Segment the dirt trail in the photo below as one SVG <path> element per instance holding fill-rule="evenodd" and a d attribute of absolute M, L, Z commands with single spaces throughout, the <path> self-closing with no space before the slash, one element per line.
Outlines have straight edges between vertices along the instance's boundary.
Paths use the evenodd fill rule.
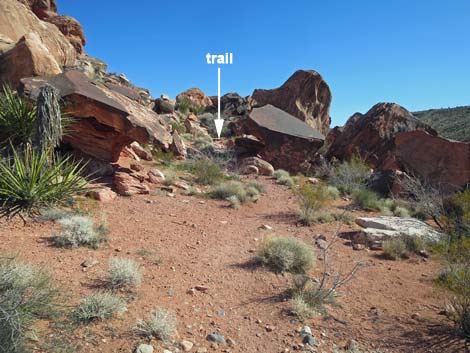
<path fill-rule="evenodd" d="M 290 191 L 268 179 L 262 179 L 268 190 L 256 204 L 244 205 L 239 211 L 225 207 L 225 203 L 181 195 L 171 198 L 163 194 L 125 198 L 121 197 L 110 203 L 97 206 L 94 212 L 98 219 L 101 212 L 110 224 L 109 244 L 97 250 L 84 248 L 68 250 L 51 247 L 46 239 L 54 233 L 54 226 L 50 224 L 34 224 L 24 227 L 20 224 L 0 225 L 0 253 L 19 254 L 21 258 L 40 265 L 52 272 L 59 286 L 70 294 L 72 303 L 95 290 L 96 281 L 104 276 L 110 259 L 115 256 L 130 258 L 139 262 L 145 269 L 143 284 L 136 292 L 124 316 L 107 322 L 94 324 L 79 330 L 76 339 L 86 346 L 83 352 L 131 352 L 142 340 L 131 335 L 129 330 L 137 318 L 145 317 L 155 307 L 171 309 L 177 313 L 179 340 L 187 339 L 195 343 L 194 351 L 199 347 L 206 347 L 209 351 L 259 353 L 283 352 L 302 342 L 296 330 L 303 325 L 288 314 L 289 304 L 283 295 L 290 285 L 290 276 L 276 275 L 250 264 L 257 241 L 269 232 L 258 228 L 265 223 L 272 226 L 277 234 L 295 236 L 313 245 L 313 235 L 323 234 L 329 239 L 336 227 L 332 224 L 304 227 L 296 226 L 297 205 Z M 333 248 L 334 267 L 346 273 L 359 260 L 368 264 L 347 287 L 340 290 L 342 308 L 331 309 L 332 318 L 317 317 L 306 322 L 312 329 L 314 336 L 322 342 L 319 351 L 330 352 L 333 343 L 340 346 L 355 338 L 366 349 L 379 348 L 383 352 L 451 352 L 445 340 L 435 348 L 429 347 L 441 336 L 429 337 L 429 326 L 443 318 L 437 315 L 444 303 L 432 283 L 439 268 L 438 261 L 415 258 L 402 262 L 382 260 L 376 252 L 355 251 L 342 239 Z M 211 332 L 218 332 L 236 342 L 234 347 L 223 346 L 213 349 L 205 337 Z M 99 264 L 84 271 L 80 264 L 88 258 L 97 259 Z M 198 285 L 208 286 L 207 292 L 188 293 L 188 289 Z M 163 352 L 163 343 L 154 341 L 155 352 Z M 342 225 L 341 230 L 351 230 L 354 226 Z M 331 207 L 345 206 L 342 200 Z M 266 325 L 274 327 L 270 333 L 266 329 Z"/>

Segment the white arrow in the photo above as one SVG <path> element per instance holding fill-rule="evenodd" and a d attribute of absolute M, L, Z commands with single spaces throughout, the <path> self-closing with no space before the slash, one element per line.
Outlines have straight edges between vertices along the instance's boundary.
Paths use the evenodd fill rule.
<path fill-rule="evenodd" d="M 221 117 L 221 70 L 219 66 L 218 71 L 218 116 L 216 120 L 214 120 L 218 137 L 220 139 L 221 134 L 224 122 L 224 121 Z"/>

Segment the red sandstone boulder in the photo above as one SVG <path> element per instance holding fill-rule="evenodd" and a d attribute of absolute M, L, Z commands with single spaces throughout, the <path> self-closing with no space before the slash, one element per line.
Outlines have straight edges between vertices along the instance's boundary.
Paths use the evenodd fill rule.
<path fill-rule="evenodd" d="M 137 174 L 129 173 L 124 171 L 120 171 L 115 174 L 113 181 L 113 184 L 120 195 L 127 196 L 131 196 L 137 194 L 149 194 L 150 190 L 148 186 L 144 183 L 144 178 Z"/>
<path fill-rule="evenodd" d="M 34 32 L 29 32 L 23 37 L 9 50 L 0 56 L 0 81 L 8 82 L 16 88 L 20 82 L 21 78 L 33 76 L 51 76 L 59 74 L 62 72 L 61 68 L 54 57 L 50 53 L 42 41 L 38 34 Z"/>
<path fill-rule="evenodd" d="M 77 71 L 69 71 L 62 74 L 48 78 L 30 78 L 22 80 L 24 93 L 34 99 L 38 93 L 40 88 L 47 82 L 58 89 L 63 102 L 62 107 L 63 111 L 75 119 L 68 134 L 62 138 L 64 142 L 92 157 L 106 161 L 115 162 L 117 161 L 123 148 L 136 141 L 142 144 L 153 144 L 168 152 L 174 140 L 167 125 L 160 116 L 148 108 L 116 92 L 92 83 L 85 74 Z"/>
<path fill-rule="evenodd" d="M 318 72 L 311 70 L 299 70 L 292 75 L 280 88 L 268 90 L 260 89 L 255 90 L 252 97 L 259 105 L 263 105 L 270 104 L 284 111 L 305 122 L 312 127 L 325 135 L 328 133 L 331 120 L 329 112 L 332 96 L 329 87 Z"/>
<path fill-rule="evenodd" d="M 86 41 L 84 33 L 80 23 L 74 18 L 69 16 L 54 16 L 46 19 L 46 21 L 55 25 L 62 33 L 68 40 L 79 54 L 83 52 L 83 48 L 86 43 Z"/>
<path fill-rule="evenodd" d="M 55 25 L 40 20 L 32 10 L 26 5 L 16 0 L 2 0 L 0 3 L 0 34 L 4 37 L 16 43 L 26 34 L 33 32 L 38 35 L 42 43 L 49 53 L 61 67 L 70 66 L 74 66 L 77 55 L 77 52 L 64 35 L 59 30 Z M 28 1 L 34 8 L 38 8 L 40 1 Z M 46 6 L 44 14 L 48 11 Z M 8 70 L 15 70 L 9 67 Z M 51 5 L 51 10 L 55 7 Z"/>
<path fill-rule="evenodd" d="M 29 7 L 30 9 L 39 19 L 44 20 L 50 17 L 57 16 L 57 6 L 55 0 L 18 0 L 22 3 Z"/>
<path fill-rule="evenodd" d="M 258 152 L 262 159 L 268 162 L 277 169 L 285 169 L 291 172 L 304 172 L 308 171 L 310 167 L 310 163 L 314 158 L 317 151 L 323 144 L 324 137 L 321 133 L 310 126 L 289 114 L 271 105 L 267 105 L 260 108 L 255 108 L 246 119 L 240 119 L 237 123 L 236 131 L 241 135 L 252 135 L 258 139 Z"/>
<path fill-rule="evenodd" d="M 108 202 L 114 200 L 117 196 L 117 194 L 109 188 L 107 187 L 104 187 L 88 192 L 87 196 L 94 200 L 100 201 L 101 202 Z"/>
<path fill-rule="evenodd" d="M 184 101 L 187 101 L 191 107 L 196 108 L 206 108 L 212 106 L 213 104 L 211 100 L 203 91 L 198 88 L 191 88 L 181 93 L 176 97 L 176 103 L 178 104 Z"/>

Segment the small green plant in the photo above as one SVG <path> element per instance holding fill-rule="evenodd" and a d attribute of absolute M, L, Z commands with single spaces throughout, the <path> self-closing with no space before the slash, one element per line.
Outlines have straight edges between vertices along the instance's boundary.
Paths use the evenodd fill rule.
<path fill-rule="evenodd" d="M 208 194 L 210 198 L 216 199 L 225 200 L 232 196 L 237 197 L 240 202 L 243 203 L 247 201 L 248 197 L 244 186 L 241 182 L 235 181 L 228 181 L 230 182 L 223 183 L 213 188 Z"/>
<path fill-rule="evenodd" d="M 12 258 L 0 258 L 0 348 L 3 352 L 18 353 L 22 353 L 27 350 L 28 342 L 27 337 L 31 332 L 33 323 L 38 320 L 50 317 L 55 311 L 55 302 L 57 295 L 57 291 L 54 287 L 50 276 L 43 272 L 27 264 L 22 263 Z"/>
<path fill-rule="evenodd" d="M 229 200 L 230 206 L 230 207 L 234 209 L 238 209 L 241 208 L 241 203 L 237 196 L 233 195 L 227 198 L 228 202 Z"/>
<path fill-rule="evenodd" d="M 11 87 L 5 84 L 0 95 L 0 145 L 24 145 L 31 143 L 34 133 L 36 118 L 36 110 L 35 106 L 15 93 Z"/>
<path fill-rule="evenodd" d="M 206 157 L 202 157 L 202 158 L 187 160 L 177 166 L 178 169 L 188 171 L 196 177 L 196 182 L 203 185 L 212 185 L 217 183 L 224 179 L 225 175 L 223 171 L 223 167 L 212 159 Z"/>
<path fill-rule="evenodd" d="M 87 181 L 82 177 L 85 166 L 75 163 L 68 157 L 53 156 L 51 160 L 52 153 L 47 152 L 41 153 L 27 148 L 23 153 L 19 153 L 13 149 L 13 156 L 0 161 L 0 215 L 12 217 L 18 214 L 23 215 L 37 214 L 40 209 L 66 205 L 74 195 L 87 190 Z"/>
<path fill-rule="evenodd" d="M 272 270 L 276 272 L 305 273 L 313 267 L 315 262 L 315 255 L 312 248 L 297 238 L 272 236 L 268 236 L 263 239 L 258 248 L 257 255 L 258 261 Z"/>
<path fill-rule="evenodd" d="M 392 260 L 396 260 L 405 259 L 409 258 L 409 251 L 406 244 L 404 240 L 400 238 L 394 238 L 383 241 L 382 245 L 383 251 L 384 256 Z"/>
<path fill-rule="evenodd" d="M 380 198 L 377 193 L 374 192 L 365 188 L 361 188 L 353 191 L 352 196 L 352 201 L 355 206 L 367 211 L 380 211 L 382 208 L 383 203 L 382 203 Z"/>
<path fill-rule="evenodd" d="M 367 180 L 371 174 L 371 168 L 367 164 L 364 159 L 358 156 L 353 156 L 350 160 L 344 161 L 337 165 L 333 169 L 332 174 L 328 180 L 342 192 L 350 193 L 357 189 L 363 188 Z"/>
<path fill-rule="evenodd" d="M 128 288 L 135 287 L 140 285 L 142 280 L 142 271 L 139 264 L 129 259 L 117 258 L 113 258 L 110 263 L 107 282 L 108 286 L 113 289 L 124 288 Z"/>
<path fill-rule="evenodd" d="M 279 169 L 274 172 L 274 179 L 275 177 L 277 183 L 281 185 L 284 185 L 289 187 L 293 187 L 295 184 L 294 179 L 290 176 L 289 172 L 285 171 L 286 170 Z"/>
<path fill-rule="evenodd" d="M 186 128 L 183 123 L 177 122 L 176 121 L 171 124 L 172 128 L 172 130 L 178 132 L 178 134 L 181 134 L 186 133 Z"/>
<path fill-rule="evenodd" d="M 309 226 L 314 223 L 318 218 L 318 212 L 323 208 L 330 197 L 329 190 L 323 185 L 311 185 L 305 182 L 303 182 L 295 189 L 295 193 L 298 199 L 301 208 L 300 213 L 300 222 L 305 225 Z"/>
<path fill-rule="evenodd" d="M 184 98 L 177 102 L 175 109 L 185 115 L 189 113 L 191 102 L 188 98 Z"/>
<path fill-rule="evenodd" d="M 292 307 L 292 314 L 293 314 L 302 321 L 302 322 L 307 320 L 314 316 L 316 312 L 307 301 L 306 301 L 301 293 L 294 295 L 291 301 Z"/>
<path fill-rule="evenodd" d="M 258 182 L 254 181 L 250 181 L 247 185 L 248 188 L 254 188 L 260 193 L 265 193 L 266 191 L 266 187 L 262 184 Z"/>
<path fill-rule="evenodd" d="M 103 221 L 99 226 L 95 226 L 92 220 L 88 217 L 75 215 L 61 218 L 56 222 L 63 228 L 58 234 L 53 237 L 54 244 L 57 246 L 66 247 L 88 246 L 96 249 L 100 244 L 106 240 L 107 228 L 106 224 Z"/>
<path fill-rule="evenodd" d="M 112 318 L 114 315 L 124 313 L 127 309 L 126 302 L 114 294 L 109 292 L 98 292 L 84 298 L 76 307 L 72 314 L 75 320 L 79 322 L 86 323 L 96 320 L 106 320 Z"/>
<path fill-rule="evenodd" d="M 167 310 L 159 308 L 152 312 L 152 313 L 147 320 L 137 320 L 136 324 L 133 329 L 134 332 L 139 335 L 150 339 L 155 338 L 165 341 L 169 340 L 176 332 L 176 328 L 177 322 L 175 315 L 171 312 Z"/>

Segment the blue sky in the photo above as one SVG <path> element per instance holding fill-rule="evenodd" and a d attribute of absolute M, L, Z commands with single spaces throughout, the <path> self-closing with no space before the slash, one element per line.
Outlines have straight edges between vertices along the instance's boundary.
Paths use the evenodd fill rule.
<path fill-rule="evenodd" d="M 123 73 L 135 83 L 150 89 L 154 97 L 166 93 L 173 97 L 190 87 L 198 87 L 210 95 L 217 95 L 217 67 L 206 64 L 205 53 L 234 52 L 234 65 L 222 67 L 222 93 L 235 92 L 248 96 L 256 88 L 273 88 L 279 86 L 298 69 L 313 69 L 321 73 L 333 92 L 331 111 L 334 125 L 340 125 L 356 111 L 365 112 L 378 101 L 394 101 L 413 111 L 422 109 L 470 105 L 470 0 L 439 1 L 433 0 L 342 0 L 238 1 L 230 0 L 180 1 L 140 0 L 132 2 L 120 0 L 58 0 L 59 12 L 76 17 L 83 25 L 87 39 L 86 52 L 107 62 L 111 72 Z"/>

